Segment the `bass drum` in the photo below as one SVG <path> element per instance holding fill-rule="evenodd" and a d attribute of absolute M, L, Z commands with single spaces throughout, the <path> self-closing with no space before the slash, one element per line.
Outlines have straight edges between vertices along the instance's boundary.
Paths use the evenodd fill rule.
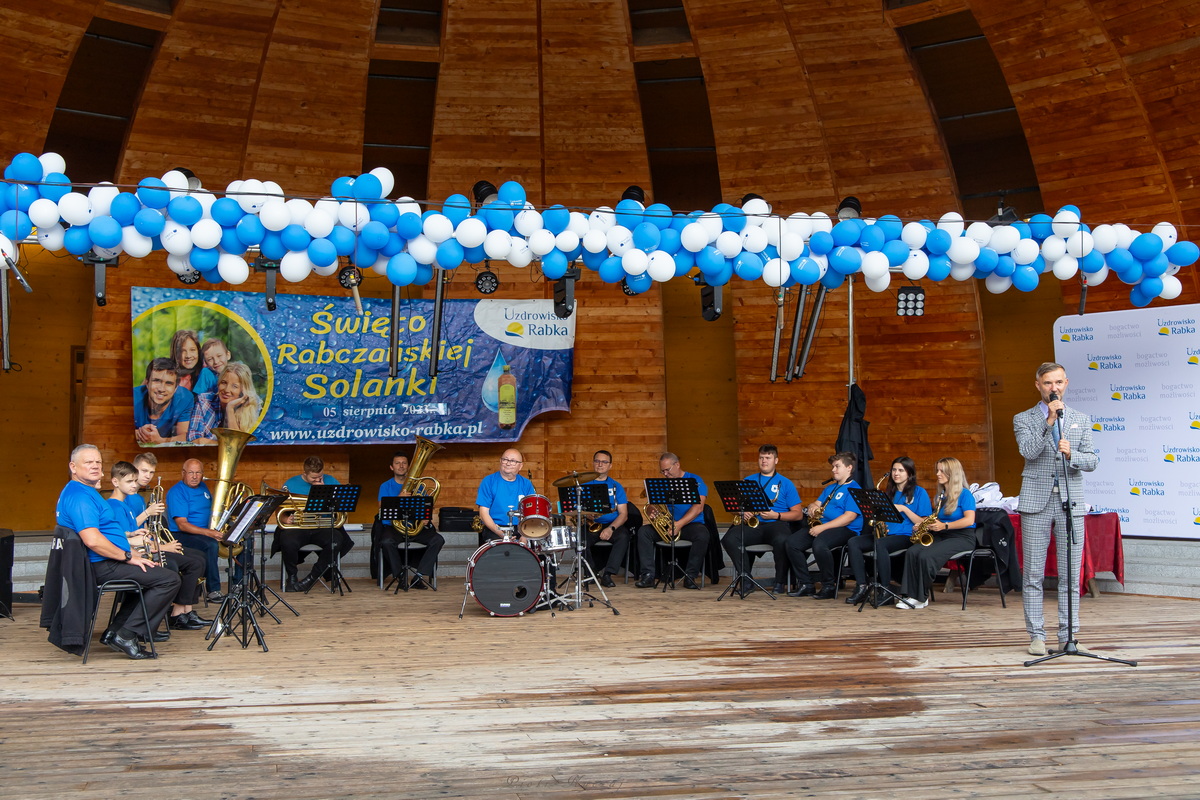
<path fill-rule="evenodd" d="M 467 565 L 467 589 L 484 609 L 494 616 L 518 616 L 533 608 L 539 600 L 544 584 L 545 577 L 541 559 L 528 547 L 516 541 L 494 540 L 486 543 L 473 554 Z"/>

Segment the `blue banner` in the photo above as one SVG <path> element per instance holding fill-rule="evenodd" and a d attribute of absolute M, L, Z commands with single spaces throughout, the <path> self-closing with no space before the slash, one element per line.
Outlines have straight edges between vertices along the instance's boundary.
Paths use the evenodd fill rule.
<path fill-rule="evenodd" d="M 565 320 L 555 317 L 551 300 L 445 300 L 440 343 L 431 342 L 434 303 L 430 300 L 403 301 L 399 307 L 398 371 L 395 379 L 388 376 L 390 301 L 363 298 L 361 316 L 350 298 L 279 294 L 275 311 L 266 311 L 264 294 L 136 287 L 132 289 L 132 348 L 135 439 L 143 446 L 212 444 L 212 429 L 226 426 L 254 433 L 257 444 L 412 443 L 417 435 L 439 442 L 516 442 L 531 418 L 546 411 L 570 411 L 575 316 Z M 438 354 L 438 376 L 428 377 L 436 346 Z"/>

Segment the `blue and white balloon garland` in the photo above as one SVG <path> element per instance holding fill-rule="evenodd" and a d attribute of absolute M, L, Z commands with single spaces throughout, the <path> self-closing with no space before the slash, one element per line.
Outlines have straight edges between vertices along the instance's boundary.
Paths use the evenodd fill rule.
<path fill-rule="evenodd" d="M 885 291 L 895 271 L 911 280 L 982 279 L 990 292 L 1032 291 L 1045 273 L 1066 281 L 1083 272 L 1088 285 L 1099 285 L 1112 273 L 1130 287 L 1131 304 L 1141 307 L 1156 298 L 1175 299 L 1183 289 L 1176 272 L 1198 261 L 1200 247 L 1179 239 L 1175 227 L 1165 221 L 1142 233 L 1124 224 L 1087 226 L 1075 205 L 1008 225 L 967 224 L 957 212 L 906 224 L 896 216 L 835 221 L 822 212 L 776 216 L 761 198 L 751 198 L 741 208 L 722 203 L 709 210 L 681 214 L 660 203 L 647 206 L 631 198 L 586 214 L 558 205 L 539 210 L 530 204 L 520 183 L 504 182 L 495 198 L 473 213 L 470 201 L 460 193 L 446 198 L 440 210 L 425 209 L 408 196 L 389 201 L 395 179 L 386 167 L 332 181 L 330 195 L 315 201 L 287 197 L 277 183 L 252 179 L 230 183 L 223 196 L 201 189 L 189 190 L 188 179 L 179 170 L 141 180 L 134 192 L 103 183 L 85 192 L 74 190 L 60 155 L 20 153 L 6 166 L 0 198 L 0 236 L 19 242 L 34 233 L 44 249 L 82 255 L 141 257 L 165 249 L 169 268 L 178 275 L 194 270 L 213 283 L 242 284 L 251 274 L 245 255 L 252 246 L 279 265 L 282 278 L 297 283 L 312 274 L 333 275 L 341 258 L 385 276 L 397 286 L 429 283 L 435 266 L 449 270 L 490 259 L 524 268 L 537 261 L 546 280 L 558 280 L 577 259 L 607 283 L 624 283 L 635 294 L 697 268 L 709 285 L 723 285 L 735 277 L 776 287 L 821 283 L 832 289 L 858 273 L 872 291 Z"/>

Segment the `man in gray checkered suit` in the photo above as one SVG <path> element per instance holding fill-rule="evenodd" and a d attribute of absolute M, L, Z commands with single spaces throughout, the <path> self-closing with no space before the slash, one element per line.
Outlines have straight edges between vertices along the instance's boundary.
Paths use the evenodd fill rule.
<path fill-rule="evenodd" d="M 1082 472 L 1094 470 L 1098 463 L 1091 436 L 1091 421 L 1088 416 L 1066 406 L 1063 399 L 1068 383 L 1065 369 L 1057 363 L 1046 362 L 1037 369 L 1035 385 L 1042 399 L 1036 406 L 1015 416 L 1013 422 L 1018 449 L 1025 459 L 1018 508 L 1021 518 L 1023 562 L 1023 599 L 1026 628 L 1030 638 L 1029 653 L 1036 656 L 1046 655 L 1043 603 L 1043 580 L 1052 524 L 1055 534 L 1059 572 L 1058 591 L 1058 641 L 1064 647 L 1073 631 L 1078 630 L 1080 572 L 1084 542 L 1084 509 Z M 1069 559 L 1065 512 L 1062 504 L 1069 486 L 1075 542 Z M 1066 488 L 1060 485 L 1063 479 L 1060 453 L 1067 459 Z M 1068 629 L 1068 592 L 1073 593 L 1071 625 Z M 1061 438 L 1056 438 L 1056 427 L 1061 421 Z M 1064 575 L 1063 564 L 1070 563 L 1069 575 Z"/>

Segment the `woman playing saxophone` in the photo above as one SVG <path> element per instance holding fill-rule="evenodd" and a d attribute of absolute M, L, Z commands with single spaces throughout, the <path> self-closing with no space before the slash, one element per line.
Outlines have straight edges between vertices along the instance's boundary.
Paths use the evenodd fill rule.
<path fill-rule="evenodd" d="M 975 501 L 960 462 L 954 458 L 943 458 L 937 462 L 936 470 L 940 505 L 936 520 L 928 527 L 934 538 L 932 545 L 911 547 L 907 552 L 902 587 L 903 599 L 896 604 L 896 608 L 923 608 L 928 605 L 930 590 L 937 572 L 950 557 L 975 546 Z"/>
<path fill-rule="evenodd" d="M 885 478 L 882 490 L 892 501 L 903 518 L 900 522 L 886 523 L 886 533 L 882 537 L 862 536 L 851 539 L 849 545 L 849 559 L 857 585 L 856 591 L 847 599 L 847 603 L 856 604 L 862 601 L 866 592 L 867 576 L 865 553 L 873 549 L 878 569 L 878 583 L 884 587 L 889 587 L 891 582 L 891 554 L 908 548 L 910 544 L 909 537 L 915 524 L 932 512 L 930 499 L 926 490 L 918 485 L 915 462 L 905 455 L 893 460 L 889 474 Z"/>

